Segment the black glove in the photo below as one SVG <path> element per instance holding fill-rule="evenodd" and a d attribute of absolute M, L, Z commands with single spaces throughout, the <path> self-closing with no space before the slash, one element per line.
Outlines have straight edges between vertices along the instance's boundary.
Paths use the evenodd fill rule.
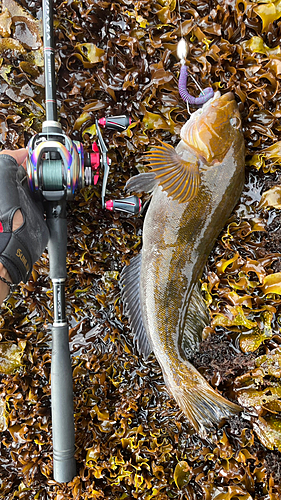
<path fill-rule="evenodd" d="M 32 199 L 28 185 L 27 175 L 23 167 L 18 165 L 16 160 L 9 155 L 1 153 L 0 158 L 0 261 L 7 270 L 13 283 L 17 284 L 21 281 L 26 282 L 30 276 L 33 264 L 38 260 L 47 245 L 49 234 L 47 226 L 43 216 L 43 205 L 37 202 Z M 23 224 L 16 230 L 12 232 L 13 218 L 14 214 L 20 208 L 23 218 Z"/>

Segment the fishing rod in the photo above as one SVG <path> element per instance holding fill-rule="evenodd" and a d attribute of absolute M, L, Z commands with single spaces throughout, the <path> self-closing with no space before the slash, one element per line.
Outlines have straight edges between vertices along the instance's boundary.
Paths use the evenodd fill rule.
<path fill-rule="evenodd" d="M 55 52 L 53 22 L 53 0 L 43 0 L 43 37 L 45 78 L 45 104 L 46 118 L 42 126 L 42 132 L 33 136 L 28 144 L 27 170 L 30 188 L 35 198 L 43 200 L 50 236 L 48 244 L 50 274 L 53 290 L 53 314 L 51 370 L 51 401 L 53 456 L 53 478 L 59 482 L 70 482 L 76 474 L 76 465 L 74 456 L 75 444 L 73 397 L 73 383 L 69 344 L 69 329 L 66 316 L 65 285 L 67 276 L 66 264 L 67 244 L 67 200 L 73 200 L 75 191 L 86 186 L 97 184 L 100 168 L 103 168 L 102 201 L 102 209 L 117 210 L 132 214 L 138 214 L 141 208 L 139 198 L 135 196 L 117 200 L 105 200 L 107 182 L 110 166 L 110 160 L 107 155 L 107 150 L 100 128 L 107 128 L 119 131 L 125 130 L 130 125 L 130 119 L 125 115 L 95 119 L 98 142 L 93 143 L 91 153 L 85 152 L 82 144 L 78 141 L 73 141 L 63 133 L 61 125 L 58 121 L 55 78 Z"/>

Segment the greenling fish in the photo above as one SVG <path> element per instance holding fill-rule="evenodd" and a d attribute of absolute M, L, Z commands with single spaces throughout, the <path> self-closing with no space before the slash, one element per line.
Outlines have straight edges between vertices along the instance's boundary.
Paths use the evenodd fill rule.
<path fill-rule="evenodd" d="M 221 96 L 218 91 L 203 107 L 192 114 L 181 130 L 181 140 L 175 149 L 166 142 L 154 147 L 146 156 L 153 170 L 133 177 L 127 184 L 127 190 L 139 192 L 153 190 L 152 198 L 144 221 L 142 250 L 121 273 L 121 283 L 124 311 L 129 318 L 138 349 L 146 356 L 153 351 L 161 367 L 166 385 L 170 392 L 193 426 L 202 436 L 206 435 L 206 429 L 235 413 L 241 411 L 240 407 L 224 398 L 210 386 L 204 378 L 186 358 L 197 347 L 202 335 L 202 331 L 209 321 L 198 283 L 210 252 L 220 232 L 224 226 L 240 196 L 244 182 L 245 151 L 239 111 L 232 92 Z"/>

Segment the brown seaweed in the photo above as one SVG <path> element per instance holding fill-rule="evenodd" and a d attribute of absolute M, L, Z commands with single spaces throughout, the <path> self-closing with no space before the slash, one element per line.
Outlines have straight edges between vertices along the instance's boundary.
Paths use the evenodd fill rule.
<path fill-rule="evenodd" d="M 52 460 L 50 398 L 50 324 L 52 317 L 52 294 L 48 277 L 48 257 L 46 252 L 35 266 L 29 282 L 21 286 L 1 312 L 0 348 L 16 354 L 9 357 L 1 376 L 0 419 L 1 432 L 0 457 L 0 498 L 39 499 L 169 499 L 208 500 L 237 499 L 277 500 L 281 497 L 280 365 L 281 285 L 280 272 L 281 225 L 279 199 L 280 140 L 281 16 L 280 1 L 265 3 L 242 0 L 180 1 L 181 17 L 175 1 L 79 0 L 55 2 L 56 74 L 59 115 L 65 134 L 82 141 L 88 151 L 95 136 L 95 116 L 130 113 L 133 123 L 124 133 L 104 132 L 112 162 L 107 197 L 119 197 L 128 178 L 144 168 L 141 158 L 148 144 L 156 144 L 159 139 L 176 144 L 179 130 L 189 115 L 176 87 L 180 67 L 175 53 L 182 30 L 188 44 L 188 69 L 201 86 L 234 93 L 242 115 L 247 154 L 247 180 L 240 202 L 213 249 L 202 278 L 202 290 L 210 311 L 211 323 L 204 333 L 205 339 L 191 360 L 212 385 L 224 394 L 238 400 L 244 408 L 243 416 L 233 417 L 204 442 L 196 435 L 166 391 L 160 369 L 152 355 L 146 363 L 137 355 L 122 308 L 118 285 L 119 271 L 141 247 L 142 219 L 107 213 L 101 209 L 100 185 L 82 190 L 68 208 L 67 308 L 70 324 L 70 342 L 73 362 L 77 475 L 69 485 L 59 485 L 52 480 Z M 3 148 L 23 147 L 32 135 L 40 131 L 44 116 L 44 96 L 41 18 L 41 2 L 3 0 L 0 16 L 0 143 Z M 198 95 L 192 79 L 188 83 L 189 92 Z"/>

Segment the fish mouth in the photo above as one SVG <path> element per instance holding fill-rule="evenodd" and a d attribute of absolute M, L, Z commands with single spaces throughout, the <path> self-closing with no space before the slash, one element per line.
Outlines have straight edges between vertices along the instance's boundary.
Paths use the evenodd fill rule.
<path fill-rule="evenodd" d="M 230 91 L 225 94 L 221 95 L 222 94 L 218 91 L 214 92 L 214 96 L 205 103 L 204 103 L 202 107 L 198 109 L 191 115 L 190 119 L 194 119 L 196 120 L 200 119 L 201 115 L 207 113 L 209 108 L 214 106 L 219 107 L 224 107 L 230 102 L 235 100 L 234 94 Z"/>
<path fill-rule="evenodd" d="M 237 136 L 237 133 L 241 126 L 241 121 L 236 101 L 232 92 L 221 95 L 220 92 L 216 92 L 213 97 L 205 103 L 202 107 L 192 114 L 190 118 L 181 129 L 181 138 L 189 148 L 206 163 L 211 165 L 218 162 L 221 162 L 233 142 Z"/>

